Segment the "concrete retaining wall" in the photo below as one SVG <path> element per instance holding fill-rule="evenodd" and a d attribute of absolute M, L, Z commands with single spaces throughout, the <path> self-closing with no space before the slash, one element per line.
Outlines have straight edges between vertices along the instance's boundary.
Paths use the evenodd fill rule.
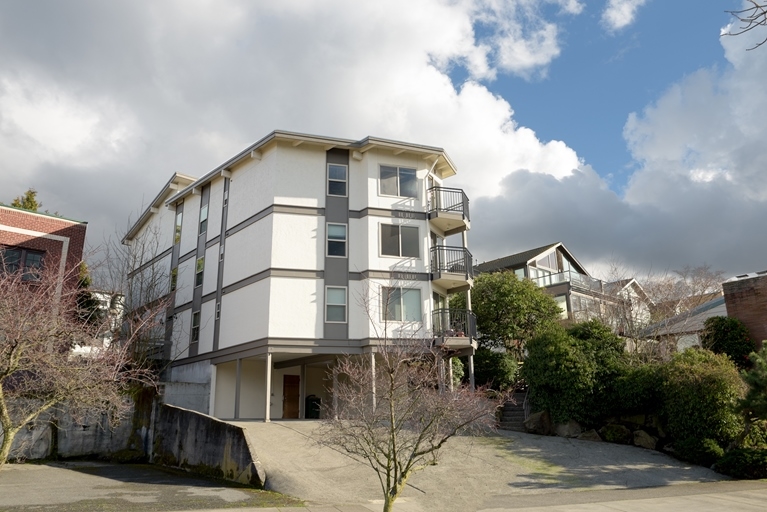
<path fill-rule="evenodd" d="M 264 471 L 247 439 L 245 432 L 242 428 L 219 420 L 210 416 L 171 405 L 163 404 L 158 407 L 154 423 L 154 436 L 150 461 L 158 464 L 185 469 L 195 473 L 262 487 L 266 478 Z"/>
<path fill-rule="evenodd" d="M 141 439 L 146 436 L 146 432 L 138 432 L 133 436 L 133 421 L 135 410 L 131 410 L 131 413 L 118 424 L 110 424 L 105 416 L 86 420 L 84 424 L 73 421 L 69 415 L 59 414 L 54 427 L 51 414 L 44 414 L 35 423 L 24 428 L 18 432 L 14 440 L 10 456 L 11 459 L 28 460 L 62 457 L 66 458 L 88 456 L 107 457 L 131 447 L 131 439 Z M 142 446 L 134 447 L 142 452 Z"/>

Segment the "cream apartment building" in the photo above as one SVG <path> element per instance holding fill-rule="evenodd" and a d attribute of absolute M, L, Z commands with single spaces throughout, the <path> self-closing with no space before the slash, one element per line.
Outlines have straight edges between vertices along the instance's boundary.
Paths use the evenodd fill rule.
<path fill-rule="evenodd" d="M 175 173 L 127 234 L 123 242 L 138 250 L 153 249 L 138 261 L 129 277 L 139 279 L 149 271 L 166 277 L 171 300 L 165 324 L 165 357 L 172 360 L 165 400 L 225 419 L 314 418 L 316 403 L 333 399 L 328 370 L 338 356 L 350 354 L 373 358 L 379 344 L 405 338 L 424 339 L 446 348 L 446 356 L 469 355 L 471 372 L 476 332 L 474 317 L 470 310 L 448 310 L 447 296 L 458 291 L 471 291 L 473 263 L 465 235 L 470 227 L 469 202 L 463 191 L 443 185 L 457 170 L 447 154 L 439 148 L 369 137 L 358 141 L 275 131 L 198 179 Z"/>

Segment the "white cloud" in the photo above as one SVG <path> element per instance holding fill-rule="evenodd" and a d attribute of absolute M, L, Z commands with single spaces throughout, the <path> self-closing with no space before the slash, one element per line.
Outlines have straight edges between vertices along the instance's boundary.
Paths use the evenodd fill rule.
<path fill-rule="evenodd" d="M 109 6 L 51 3 L 46 19 L 22 3 L 14 4 L 21 14 L 0 16 L 0 144 L 4 167 L 16 170 L 0 174 L 0 186 L 6 202 L 29 186 L 36 186 L 46 207 L 89 222 L 90 239 L 97 244 L 102 234 L 124 226 L 128 213 L 147 203 L 174 170 L 199 176 L 274 128 L 352 138 L 372 135 L 445 147 L 460 169 L 452 184 L 466 189 L 472 201 L 472 250 L 482 260 L 562 239 L 586 265 L 614 252 L 635 265 L 673 266 L 705 261 L 737 271 L 756 270 L 747 264 L 764 251 L 764 241 L 750 234 L 764 228 L 766 179 L 758 163 L 764 161 L 765 65 L 736 47 L 745 43 L 733 37 L 723 40 L 732 71 L 703 70 L 682 80 L 650 106 L 629 118 L 624 133 L 639 168 L 621 198 L 563 141 L 541 141 L 532 130 L 516 122 L 511 101 L 492 93 L 482 82 L 504 72 L 539 78 L 560 51 L 559 19 L 581 13 L 584 4 L 571 0 L 548 1 L 560 13 L 549 19 L 542 13 L 541 2 L 488 0 L 356 2 L 338 0 L 319 3 L 291 0 L 256 4 L 221 0 L 213 2 L 113 3 Z M 470 79 L 456 88 L 449 76 L 456 66 L 464 67 Z M 9 30 L 9 26 L 28 26 L 34 19 L 38 32 Z"/>
<path fill-rule="evenodd" d="M 607 27 L 609 31 L 617 31 L 630 25 L 635 21 L 638 9 L 645 4 L 648 0 L 608 0 L 607 4 L 602 14 L 602 23 Z"/>

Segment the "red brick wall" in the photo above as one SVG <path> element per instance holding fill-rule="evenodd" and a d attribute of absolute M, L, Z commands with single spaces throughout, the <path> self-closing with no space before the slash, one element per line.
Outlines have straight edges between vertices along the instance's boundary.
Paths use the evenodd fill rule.
<path fill-rule="evenodd" d="M 69 238 L 69 244 L 65 269 L 70 270 L 82 260 L 87 223 L 72 221 L 35 213 L 0 206 L 0 245 L 21 247 L 34 250 L 45 251 L 44 261 L 46 265 L 54 264 L 59 265 L 63 245 L 62 241 L 16 233 L 5 230 L 3 226 L 7 226 Z"/>
<path fill-rule="evenodd" d="M 723 285 L 727 315 L 741 320 L 749 330 L 750 334 L 759 350 L 762 346 L 762 341 L 767 340 L 767 275 L 726 282 Z"/>

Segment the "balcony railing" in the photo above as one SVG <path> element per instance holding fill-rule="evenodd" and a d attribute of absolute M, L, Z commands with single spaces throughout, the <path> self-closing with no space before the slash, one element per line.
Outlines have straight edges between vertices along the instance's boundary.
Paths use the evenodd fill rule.
<path fill-rule="evenodd" d="M 470 252 L 465 248 L 461 247 L 441 246 L 431 247 L 431 272 L 435 274 L 438 273 L 451 273 L 464 274 L 467 279 L 473 279 L 474 275 L 473 262 L 473 258 Z"/>
<path fill-rule="evenodd" d="M 460 309 L 436 309 L 432 315 L 432 320 L 433 332 L 435 337 L 461 337 L 476 338 L 477 334 L 476 323 L 476 317 L 472 311 Z"/>
<path fill-rule="evenodd" d="M 567 282 L 570 282 L 572 286 L 591 291 L 598 292 L 604 292 L 603 281 L 576 272 L 568 271 L 558 273 L 541 276 L 531 279 L 540 287 L 545 287 Z"/>
<path fill-rule="evenodd" d="M 429 213 L 447 212 L 461 214 L 466 221 L 470 221 L 469 208 L 469 202 L 468 198 L 462 189 L 439 187 L 433 187 L 429 189 Z"/>

